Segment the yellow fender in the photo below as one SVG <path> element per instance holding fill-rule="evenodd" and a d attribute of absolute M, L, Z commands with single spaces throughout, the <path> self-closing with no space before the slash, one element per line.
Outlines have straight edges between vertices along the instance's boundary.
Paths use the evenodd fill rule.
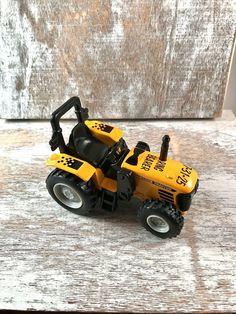
<path fill-rule="evenodd" d="M 82 160 L 63 153 L 64 154 L 52 154 L 48 160 L 46 161 L 46 165 L 61 169 L 65 171 L 73 174 L 77 176 L 82 179 L 82 180 L 88 182 L 86 181 L 90 180 L 96 171 L 96 168 L 95 168 L 91 165 L 85 161 Z"/>

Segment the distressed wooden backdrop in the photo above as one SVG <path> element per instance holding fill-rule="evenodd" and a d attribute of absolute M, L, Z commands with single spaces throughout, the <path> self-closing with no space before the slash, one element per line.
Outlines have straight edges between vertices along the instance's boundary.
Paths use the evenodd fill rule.
<path fill-rule="evenodd" d="M 235 29 L 235 0 L 132 0 L 64 0 L 1 0 L 1 96 L 0 113 L 2 118 L 48 118 L 50 112 L 72 95 L 80 95 L 83 101 L 90 109 L 91 117 L 110 118 L 131 118 L 214 117 L 220 115 L 222 107 Z"/>

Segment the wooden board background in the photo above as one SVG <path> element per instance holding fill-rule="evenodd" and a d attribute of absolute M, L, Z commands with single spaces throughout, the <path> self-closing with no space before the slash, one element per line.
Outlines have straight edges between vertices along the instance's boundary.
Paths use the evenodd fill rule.
<path fill-rule="evenodd" d="M 121 122 L 114 124 L 125 130 L 125 138 L 129 146 L 135 145 L 137 141 L 147 138 L 152 151 L 159 151 L 162 136 L 167 133 L 171 136 L 169 156 L 197 169 L 200 179 L 199 191 L 195 196 L 180 236 L 169 240 L 160 240 L 142 228 L 136 218 L 137 207 L 121 204 L 114 214 L 97 212 L 88 217 L 80 217 L 65 210 L 52 200 L 45 187 L 45 179 L 51 169 L 47 169 L 44 163 L 50 153 L 48 142 L 51 135 L 49 122 L 20 122 L 16 123 L 0 121 L 0 244 L 0 308 L 3 309 L 76 311 L 138 312 L 197 313 L 229 313 L 236 312 L 236 214 L 235 210 L 236 198 L 236 120 L 200 121 Z M 73 123 L 66 121 L 63 130 L 69 132 Z"/>
<path fill-rule="evenodd" d="M 75 95 L 80 95 L 84 104 L 90 108 L 91 117 L 108 118 L 165 118 L 214 117 L 220 115 L 222 108 L 230 57 L 235 29 L 236 0 L 133 0 L 76 0 L 8 0 L 1 0 L 1 70 L 0 115 L 4 118 L 47 118 L 52 111 L 69 97 Z"/>

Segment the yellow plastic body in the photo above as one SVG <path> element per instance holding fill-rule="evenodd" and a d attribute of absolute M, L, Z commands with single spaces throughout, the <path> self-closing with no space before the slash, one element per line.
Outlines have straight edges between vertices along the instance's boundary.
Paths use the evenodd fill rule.
<path fill-rule="evenodd" d="M 177 199 L 177 195 L 181 193 L 186 194 L 192 192 L 196 184 L 198 177 L 197 172 L 193 169 L 181 163 L 174 160 L 168 159 L 164 162 L 159 160 L 159 154 L 147 151 L 144 152 L 138 156 L 138 161 L 137 165 L 132 165 L 126 162 L 129 157 L 133 155 L 134 149 L 133 147 L 125 158 L 121 166 L 121 167 L 133 171 L 135 178 L 135 188 L 134 195 L 142 200 L 151 199 L 158 199 L 170 201 L 178 208 Z M 85 181 L 92 179 L 97 189 L 105 189 L 113 192 L 117 192 L 117 182 L 111 178 L 105 177 L 101 169 L 93 167 L 92 165 L 85 161 L 65 154 L 52 154 L 50 158 L 46 163 L 48 166 L 52 166 L 63 170 L 73 174 Z M 111 126 L 102 122 L 93 120 L 88 122 L 88 120 L 84 122 L 88 127 L 94 136 L 101 140 L 105 145 L 111 146 L 118 142 L 123 135 L 123 133 L 119 128 Z"/>
<path fill-rule="evenodd" d="M 50 158 L 46 163 L 48 166 L 52 166 L 73 174 L 77 176 L 86 182 L 92 178 L 95 184 L 96 188 L 100 190 L 105 189 L 113 192 L 117 192 L 117 183 L 115 180 L 105 177 L 101 169 L 94 167 L 87 162 L 82 160 L 78 158 L 73 157 L 67 154 L 52 154 Z M 85 123 L 90 130 L 93 135 L 107 145 L 111 146 L 118 142 L 123 135 L 123 131 L 118 128 L 105 123 L 100 121 L 92 120 L 86 120 Z M 80 165 L 77 169 L 74 165 Z"/>
<path fill-rule="evenodd" d="M 117 181 L 114 180 L 104 176 L 104 175 L 101 169 L 97 168 L 95 173 L 94 174 L 92 178 L 95 184 L 96 188 L 101 189 L 103 188 L 104 189 L 108 190 L 112 192 L 116 192 L 117 190 Z"/>
<path fill-rule="evenodd" d="M 93 135 L 104 143 L 109 146 L 111 146 L 120 140 L 120 139 L 123 135 L 123 131 L 118 128 L 105 123 L 100 121 L 92 120 L 86 120 L 85 123 L 87 127 L 88 127 Z"/>
<path fill-rule="evenodd" d="M 65 171 L 73 174 L 81 178 L 82 180 L 87 182 L 93 176 L 96 171 L 96 168 L 95 168 L 87 162 L 77 158 L 71 156 L 67 154 L 52 154 L 48 160 L 46 161 L 46 165 L 55 167 L 61 169 Z"/>
<path fill-rule="evenodd" d="M 130 170 L 135 174 L 135 184 L 136 186 L 134 195 L 142 199 L 143 200 L 152 198 L 155 199 L 165 199 L 173 202 L 177 208 L 176 196 L 180 193 L 184 193 L 184 194 L 192 192 L 196 184 L 198 177 L 197 172 L 193 169 L 177 161 L 169 159 L 163 163 L 159 159 L 159 154 L 146 151 L 139 155 L 137 165 L 131 165 L 125 161 L 133 154 L 134 149 L 131 149 L 129 153 L 124 160 L 121 167 Z"/>
<path fill-rule="evenodd" d="M 46 162 L 46 166 L 52 166 L 56 168 L 60 169 L 75 175 L 81 179 L 86 182 L 92 178 L 95 184 L 96 188 L 100 190 L 104 189 L 108 190 L 112 192 L 117 192 L 117 183 L 115 180 L 105 177 L 102 171 L 98 168 L 94 167 L 87 162 L 77 158 L 71 156 L 67 154 L 52 154 Z"/>

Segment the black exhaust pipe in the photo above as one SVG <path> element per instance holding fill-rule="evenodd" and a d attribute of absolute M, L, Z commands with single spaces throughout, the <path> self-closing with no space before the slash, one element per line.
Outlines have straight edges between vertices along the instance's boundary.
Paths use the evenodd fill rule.
<path fill-rule="evenodd" d="M 159 160 L 164 161 L 168 160 L 167 159 L 168 152 L 170 139 L 169 135 L 165 135 L 164 137 L 163 135 L 162 142 L 161 151 L 160 153 Z"/>

